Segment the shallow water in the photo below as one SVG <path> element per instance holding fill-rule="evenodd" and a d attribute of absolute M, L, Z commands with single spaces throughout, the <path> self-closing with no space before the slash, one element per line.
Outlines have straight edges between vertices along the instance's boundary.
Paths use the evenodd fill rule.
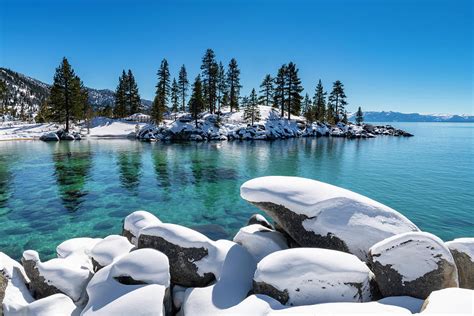
<path fill-rule="evenodd" d="M 133 210 L 144 209 L 156 214 L 161 220 L 193 227 L 213 238 L 231 238 L 257 209 L 239 197 L 240 184 L 251 178 L 268 175 L 288 175 L 312 178 L 343 187 L 371 197 L 403 213 L 422 229 L 433 233 L 445 240 L 463 236 L 474 236 L 474 150 L 474 124 L 426 123 L 396 123 L 396 127 L 403 128 L 417 136 L 411 138 L 383 137 L 365 140 L 350 140 L 334 138 L 321 138 L 295 139 L 274 141 L 153 144 L 129 140 L 97 140 L 74 142 L 46 143 L 38 141 L 0 142 L 0 250 L 18 259 L 24 249 L 37 249 L 43 257 L 53 257 L 57 243 L 69 238 L 83 236 L 101 237 L 121 232 L 122 219 Z"/>

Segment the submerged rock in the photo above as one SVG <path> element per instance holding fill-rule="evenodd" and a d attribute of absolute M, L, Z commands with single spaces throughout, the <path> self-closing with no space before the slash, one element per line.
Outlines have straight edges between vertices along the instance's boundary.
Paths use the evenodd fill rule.
<path fill-rule="evenodd" d="M 368 264 L 372 271 L 374 272 L 376 281 L 383 296 L 409 296 L 424 299 L 433 291 L 449 287 L 458 287 L 458 278 L 457 269 L 453 258 L 449 250 L 439 238 L 431 234 L 423 232 L 413 232 L 396 235 L 379 242 L 370 248 Z"/>
<path fill-rule="evenodd" d="M 343 252 L 325 249 L 311 248 L 297 248 L 279 251 L 271 254 L 258 263 L 254 278 L 254 293 L 268 295 L 274 298 L 284 305 L 295 306 L 333 302 L 366 302 L 371 300 L 377 293 L 373 280 L 373 275 L 367 266 L 355 256 Z"/>
<path fill-rule="evenodd" d="M 464 288 L 470 289 L 474 289 L 474 238 L 459 238 L 445 243 L 448 248 L 452 254 L 458 270 L 459 283 L 459 287 Z"/>
<path fill-rule="evenodd" d="M 241 187 L 241 197 L 264 211 L 300 246 L 324 248 L 348 252 L 353 254 L 365 261 L 370 247 L 377 242 L 394 235 L 405 232 L 418 231 L 416 225 L 396 211 L 380 203 L 359 194 L 325 183 L 309 179 L 294 177 L 272 176 L 253 179 L 244 183 Z"/>

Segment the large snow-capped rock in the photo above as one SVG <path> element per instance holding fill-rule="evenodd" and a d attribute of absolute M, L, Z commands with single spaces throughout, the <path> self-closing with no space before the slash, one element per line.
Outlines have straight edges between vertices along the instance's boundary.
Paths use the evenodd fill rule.
<path fill-rule="evenodd" d="M 373 297 L 373 275 L 367 266 L 355 256 L 339 251 L 316 248 L 293 248 L 272 253 L 259 262 L 254 277 L 254 293 L 266 294 L 276 299 L 285 305 L 294 306 L 333 302 L 367 302 Z"/>
<path fill-rule="evenodd" d="M 38 299 L 46 297 L 58 293 L 62 293 L 68 296 L 74 301 L 78 301 L 82 298 L 86 286 L 92 275 L 88 266 L 84 266 L 82 261 L 76 261 L 75 258 L 57 258 L 44 262 L 41 261 L 37 252 L 32 250 L 28 250 L 23 253 L 22 262 L 26 274 L 30 280 L 29 287 L 32 292 L 34 297 Z"/>
<path fill-rule="evenodd" d="M 50 315 L 79 316 L 80 314 L 80 310 L 74 303 L 71 298 L 61 293 L 58 293 L 32 302 L 24 305 L 13 306 L 9 306 L 7 310 L 5 310 L 5 316 L 52 316 Z"/>
<path fill-rule="evenodd" d="M 188 287 L 206 286 L 215 279 L 221 268 L 223 260 L 218 258 L 219 252 L 213 241 L 202 234 L 189 228 L 183 226 L 172 224 L 164 223 L 148 226 L 140 230 L 137 247 L 140 248 L 151 248 L 159 250 L 169 258 L 172 283 Z"/>
<path fill-rule="evenodd" d="M 288 248 L 287 242 L 285 238 L 281 233 L 258 224 L 251 224 L 253 225 L 246 226 L 240 229 L 233 239 L 233 241 L 241 245 L 249 251 L 254 257 L 257 262 L 258 262 L 271 253 Z"/>
<path fill-rule="evenodd" d="M 0 316 L 2 313 L 2 306 L 5 308 L 4 312 L 7 313 L 13 308 L 17 308 L 26 305 L 34 300 L 29 291 L 26 284 L 30 281 L 29 280 L 24 271 L 23 267 L 17 262 L 0 251 Z"/>
<path fill-rule="evenodd" d="M 87 292 L 89 300 L 83 311 L 82 315 L 165 315 L 165 311 L 170 311 L 170 285 L 169 262 L 167 257 L 163 254 L 153 249 L 138 249 L 123 256 L 107 266 L 98 271 L 92 278 L 87 287 Z"/>
<path fill-rule="evenodd" d="M 460 288 L 474 289 L 474 238 L 459 238 L 445 243 L 451 252 L 455 261 L 458 270 L 459 286 Z"/>
<path fill-rule="evenodd" d="M 247 226 L 254 224 L 259 224 L 266 227 L 270 229 L 274 229 L 274 228 L 266 218 L 260 214 L 253 214 L 249 219 L 247 223 Z"/>
<path fill-rule="evenodd" d="M 110 235 L 105 238 L 97 243 L 91 250 L 91 255 L 93 267 L 94 271 L 97 271 L 106 266 L 112 263 L 113 261 L 130 252 L 130 250 L 134 248 L 134 245 L 129 242 L 127 238 L 122 236 L 116 235 Z"/>
<path fill-rule="evenodd" d="M 425 301 L 423 305 L 421 314 L 453 315 L 464 315 L 468 316 L 474 315 L 474 290 L 457 288 L 448 288 L 432 292 Z"/>
<path fill-rule="evenodd" d="M 181 313 L 184 315 L 225 315 L 228 310 L 237 305 L 246 298 L 248 294 L 252 289 L 252 280 L 256 267 L 256 262 L 252 255 L 244 248 L 233 242 L 226 240 L 219 240 L 214 243 L 221 254 L 223 261 L 222 269 L 216 277 L 216 282 L 209 286 L 205 287 L 187 288 L 182 299 L 177 296 L 176 305 L 181 305 Z M 183 300 L 182 304 L 177 300 Z"/>
<path fill-rule="evenodd" d="M 449 250 L 444 244 L 442 240 L 432 234 L 424 232 L 411 232 L 393 236 L 377 243 L 370 248 L 368 264 L 373 272 L 380 291 L 383 296 L 409 296 L 424 299 L 433 291 L 449 287 L 458 287 L 458 278 L 457 269 L 453 258 Z"/>
<path fill-rule="evenodd" d="M 157 217 L 147 211 L 139 210 L 128 215 L 124 220 L 123 226 L 122 235 L 126 237 L 132 244 L 137 245 L 137 238 L 141 229 L 147 226 L 158 224 L 162 223 Z"/>
<path fill-rule="evenodd" d="M 93 247 L 103 239 L 97 238 L 79 237 L 81 238 L 73 238 L 65 241 L 57 246 L 56 250 L 58 258 L 67 258 L 73 260 L 83 267 L 87 267 L 91 271 L 93 271 L 93 266 L 91 258 L 91 254 Z"/>
<path fill-rule="evenodd" d="M 366 261 L 368 249 L 374 244 L 388 237 L 405 232 L 418 231 L 417 227 L 408 219 L 396 211 L 376 201 L 351 191 L 318 181 L 296 177 L 271 176 L 253 179 L 244 183 L 241 187 L 241 197 L 265 211 L 284 231 L 301 246 L 333 249 L 351 253 Z"/>

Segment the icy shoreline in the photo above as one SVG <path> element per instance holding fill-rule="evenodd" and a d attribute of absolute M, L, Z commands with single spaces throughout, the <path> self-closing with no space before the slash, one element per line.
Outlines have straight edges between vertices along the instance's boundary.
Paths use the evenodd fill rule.
<path fill-rule="evenodd" d="M 315 180 L 292 177 L 263 177 L 249 180 L 241 186 L 241 197 L 259 208 L 272 219 L 272 224 L 260 214 L 253 215 L 232 240 L 212 240 L 198 232 L 180 225 L 162 222 L 150 212 L 136 211 L 124 218 L 121 234 L 98 238 L 79 237 L 65 241 L 56 247 L 57 258 L 43 262 L 35 250 L 26 250 L 20 263 L 0 252 L 0 301 L 5 315 L 267 315 L 328 315 L 357 313 L 380 315 L 444 314 L 473 315 L 474 238 L 461 238 L 445 243 L 432 234 L 420 231 L 418 227 L 397 211 L 359 194 Z"/>

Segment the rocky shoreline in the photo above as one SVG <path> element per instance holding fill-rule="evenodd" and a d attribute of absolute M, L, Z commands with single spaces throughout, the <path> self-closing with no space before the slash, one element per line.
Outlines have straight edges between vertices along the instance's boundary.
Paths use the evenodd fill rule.
<path fill-rule="evenodd" d="M 348 314 L 401 315 L 442 313 L 473 315 L 472 298 L 474 294 L 474 238 L 460 238 L 445 243 L 433 234 L 422 231 L 401 213 L 357 193 L 314 180 L 292 177 L 263 177 L 248 181 L 241 186 L 241 197 L 261 209 L 272 221 L 259 214 L 254 214 L 231 240 L 212 240 L 198 232 L 180 225 L 165 223 L 149 212 L 136 211 L 125 217 L 121 234 L 98 238 L 79 237 L 65 241 L 56 247 L 57 258 L 43 262 L 35 250 L 24 251 L 21 264 L 0 252 L 0 300 L 5 315 L 255 315 Z"/>

